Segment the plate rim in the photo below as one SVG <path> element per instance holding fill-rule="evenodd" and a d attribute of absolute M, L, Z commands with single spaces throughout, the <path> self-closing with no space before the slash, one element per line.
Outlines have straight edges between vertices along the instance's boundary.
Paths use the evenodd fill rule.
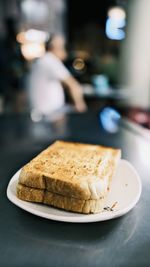
<path fill-rule="evenodd" d="M 132 164 L 128 161 L 124 159 L 119 160 L 127 165 L 132 171 L 134 174 L 137 180 L 139 191 L 138 191 L 136 196 L 132 202 L 126 207 L 122 209 L 114 211 L 107 211 L 103 213 L 91 214 L 81 214 L 81 217 L 68 217 L 64 215 L 47 214 L 43 211 L 44 212 L 35 210 L 34 207 L 26 207 L 25 203 L 26 201 L 21 200 L 14 196 L 10 188 L 13 183 L 18 180 L 18 176 L 21 171 L 22 167 L 13 175 L 8 184 L 7 189 L 7 197 L 9 201 L 16 205 L 18 207 L 30 213 L 39 217 L 56 221 L 64 222 L 77 223 L 87 223 L 104 221 L 114 219 L 122 216 L 129 212 L 138 202 L 140 198 L 142 191 L 142 183 L 140 177 L 138 173 Z M 39 203 L 31 203 L 36 205 Z M 54 209 L 56 208 L 52 207 L 50 208 Z M 30 204 L 29 201 L 28 204 Z M 68 211 L 63 211 L 66 212 Z"/>

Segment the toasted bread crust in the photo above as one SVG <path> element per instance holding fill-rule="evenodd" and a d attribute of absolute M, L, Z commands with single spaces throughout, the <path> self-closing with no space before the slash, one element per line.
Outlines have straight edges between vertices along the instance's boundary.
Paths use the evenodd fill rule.
<path fill-rule="evenodd" d="M 30 188 L 21 184 L 17 184 L 17 197 L 22 200 L 31 202 L 35 202 L 42 203 L 56 207 L 62 209 L 75 212 L 88 214 L 91 213 L 98 213 L 102 211 L 103 209 L 105 198 L 103 198 L 96 200 L 85 200 L 67 197 L 54 193 L 52 193 L 46 190 L 42 189 L 40 189 Z"/>
<path fill-rule="evenodd" d="M 52 145 L 42 152 L 30 162 L 26 165 L 22 169 L 19 180 L 20 183 L 29 187 L 37 188 L 41 189 L 45 189 L 53 193 L 61 194 L 63 196 L 70 197 L 83 200 L 98 199 L 104 196 L 107 190 L 107 187 L 105 190 L 101 190 L 101 185 L 107 176 L 108 182 L 108 187 L 116 168 L 116 166 L 120 157 L 121 153 L 119 149 L 108 148 L 100 146 L 65 142 L 61 141 L 57 141 Z"/>
<path fill-rule="evenodd" d="M 42 189 L 37 189 L 29 187 L 19 184 L 17 186 L 17 197 L 20 199 L 32 202 L 35 202 L 42 203 L 44 199 L 44 190 Z"/>

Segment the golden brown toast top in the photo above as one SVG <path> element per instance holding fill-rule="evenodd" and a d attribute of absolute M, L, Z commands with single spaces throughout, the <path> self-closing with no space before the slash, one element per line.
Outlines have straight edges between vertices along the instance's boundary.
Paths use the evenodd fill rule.
<path fill-rule="evenodd" d="M 75 143 L 61 141 L 57 141 L 50 146 L 27 164 L 23 168 L 24 173 L 33 173 L 37 175 L 42 175 L 50 178 L 56 180 L 68 182 L 77 185 L 84 188 L 85 184 L 87 184 L 90 191 L 94 198 L 98 198 L 97 193 L 98 187 L 96 190 L 94 187 L 94 183 L 102 181 L 105 177 L 114 172 L 116 165 L 121 153 L 119 149 L 109 148 L 97 145 L 91 145 L 87 144 Z"/>

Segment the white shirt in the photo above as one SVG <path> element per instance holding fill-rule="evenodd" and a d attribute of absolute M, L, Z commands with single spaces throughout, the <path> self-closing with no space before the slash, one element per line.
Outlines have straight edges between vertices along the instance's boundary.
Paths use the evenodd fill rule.
<path fill-rule="evenodd" d="M 61 82 L 63 81 L 70 76 L 70 74 L 66 67 L 63 64 L 55 55 L 49 52 L 39 59 L 33 64 L 29 81 L 29 94 L 32 108 L 33 108 L 40 112 L 44 114 L 49 114 L 63 107 L 65 102 L 64 93 L 63 88 Z"/>

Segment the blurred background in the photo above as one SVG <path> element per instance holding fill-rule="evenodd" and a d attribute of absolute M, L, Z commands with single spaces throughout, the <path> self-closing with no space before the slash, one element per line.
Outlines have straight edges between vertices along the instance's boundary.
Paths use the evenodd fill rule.
<path fill-rule="evenodd" d="M 33 70 L 44 57 L 46 53 L 46 44 L 55 37 L 61 37 L 60 43 L 55 42 L 55 47 L 62 45 L 62 39 L 65 42 L 67 54 L 61 61 L 63 65 L 65 74 L 75 78 L 76 83 L 75 88 L 79 84 L 89 113 L 95 110 L 99 112 L 103 109 L 102 117 L 107 118 L 114 112 L 117 119 L 121 116 L 125 116 L 130 120 L 148 129 L 150 128 L 150 117 L 149 113 L 150 107 L 150 34 L 149 29 L 150 17 L 149 13 L 150 7 L 150 0 L 94 0 L 90 1 L 68 0 L 0 0 L 0 117 L 4 114 L 30 114 L 31 120 L 36 121 L 43 120 L 44 111 L 37 110 L 32 104 L 33 98 L 32 94 L 33 90 L 36 98 L 36 89 L 39 85 L 42 79 L 41 72 L 46 72 L 45 67 L 40 67 L 41 69 L 33 74 Z M 65 95 L 65 104 L 61 106 L 61 111 L 69 112 L 73 112 L 73 104 L 68 91 L 64 89 Z M 44 98 L 44 89 L 45 83 L 43 82 L 40 89 L 41 91 L 39 105 L 51 105 L 54 101 L 52 95 Z M 30 82 L 35 75 L 34 87 Z M 62 96 L 58 95 L 55 100 L 59 102 Z M 61 76 L 56 78 L 63 83 Z M 70 85 L 72 95 L 74 86 Z M 50 73 L 49 79 L 54 79 Z"/>

